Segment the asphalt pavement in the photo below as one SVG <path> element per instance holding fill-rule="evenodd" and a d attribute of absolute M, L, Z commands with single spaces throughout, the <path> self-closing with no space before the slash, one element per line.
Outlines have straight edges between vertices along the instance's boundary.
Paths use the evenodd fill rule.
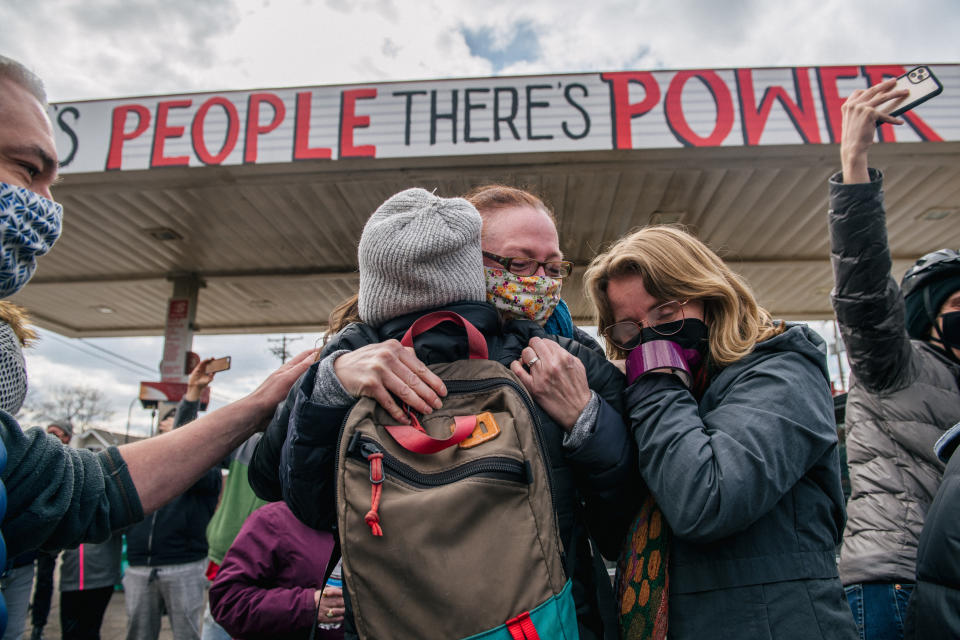
<path fill-rule="evenodd" d="M 127 619 L 124 596 L 123 591 L 115 591 L 107 608 L 101 628 L 100 640 L 125 640 Z M 55 587 L 50 616 L 44 630 L 43 637 L 47 640 L 57 640 L 61 638 L 59 611 L 59 592 L 58 588 L 59 566 L 55 576 Z M 159 640 L 173 640 L 168 616 L 164 616 Z M 27 625 L 21 640 L 29 640 L 32 629 L 28 618 Z"/>

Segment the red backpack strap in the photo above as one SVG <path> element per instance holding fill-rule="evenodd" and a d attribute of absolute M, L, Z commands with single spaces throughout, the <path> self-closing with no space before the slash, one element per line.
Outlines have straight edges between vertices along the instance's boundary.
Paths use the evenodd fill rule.
<path fill-rule="evenodd" d="M 427 434 L 413 413 L 407 409 L 407 414 L 411 421 L 411 425 L 384 425 L 386 429 L 396 442 L 409 451 L 420 454 L 433 454 L 460 443 L 472 434 L 477 424 L 477 415 L 454 417 L 455 427 L 452 434 L 446 439 L 435 438 Z M 452 322 L 463 327 L 466 331 L 471 359 L 489 359 L 486 340 L 479 330 L 459 314 L 448 311 L 437 311 L 423 316 L 414 322 L 401 339 L 401 345 L 412 348 L 414 338 L 444 322 Z"/>
<path fill-rule="evenodd" d="M 488 359 L 488 352 L 486 340 L 479 330 L 474 327 L 471 323 L 458 314 L 448 311 L 438 311 L 423 316 L 413 323 L 401 339 L 401 345 L 408 347 L 413 347 L 413 338 L 444 322 L 452 322 L 461 326 L 466 330 L 469 347 L 469 358 L 474 359 Z"/>
<path fill-rule="evenodd" d="M 420 425 L 413 413 L 407 413 L 413 421 L 413 425 L 388 425 L 384 427 L 397 443 L 409 451 L 420 454 L 433 454 L 460 443 L 472 434 L 477 424 L 477 416 L 454 416 L 455 428 L 453 433 L 450 437 L 443 439 L 435 438 L 427 434 Z"/>
<path fill-rule="evenodd" d="M 511 636 L 512 640 L 541 640 L 531 619 L 529 612 L 525 612 L 506 622 L 507 629 Z"/>

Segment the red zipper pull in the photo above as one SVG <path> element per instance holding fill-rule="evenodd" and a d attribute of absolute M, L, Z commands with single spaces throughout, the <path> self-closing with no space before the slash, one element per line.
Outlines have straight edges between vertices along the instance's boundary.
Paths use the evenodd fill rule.
<path fill-rule="evenodd" d="M 379 518 L 378 511 L 381 494 L 383 479 L 384 480 L 382 458 L 383 460 L 383 453 L 377 452 L 369 455 L 368 459 L 370 463 L 371 499 L 371 508 L 365 516 L 365 521 L 371 529 L 373 536 L 383 536 L 382 528 L 379 523 Z"/>

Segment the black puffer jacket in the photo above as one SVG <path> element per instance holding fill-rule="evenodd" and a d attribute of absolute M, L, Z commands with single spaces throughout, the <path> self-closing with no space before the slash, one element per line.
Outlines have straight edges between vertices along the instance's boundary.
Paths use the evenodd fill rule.
<path fill-rule="evenodd" d="M 937 443 L 940 457 L 948 461 L 941 485 L 930 507 L 919 542 L 916 585 L 911 597 L 905 622 L 904 637 L 908 640 L 954 640 L 960 637 L 960 531 L 960 456 L 955 453 L 960 440 L 960 425 L 956 425 Z"/>
<path fill-rule="evenodd" d="M 882 174 L 871 169 L 869 183 L 844 185 L 839 174 L 831 178 L 829 220 L 835 285 L 833 303 L 854 377 L 846 405 L 847 451 L 852 491 L 847 507 L 847 521 L 841 553 L 840 572 L 844 585 L 866 582 L 913 582 L 917 544 L 926 513 L 940 483 L 944 464 L 933 454 L 933 445 L 945 430 L 960 420 L 960 368 L 931 344 L 910 339 L 906 331 L 903 296 L 890 274 L 891 264 L 883 207 Z"/>
<path fill-rule="evenodd" d="M 131 566 L 158 566 L 191 562 L 206 558 L 208 551 L 206 529 L 218 503 L 222 482 L 222 476 L 219 466 L 209 470 L 185 492 L 137 524 L 127 530 L 127 556 Z M 194 420 L 197 416 L 198 403 L 182 400 L 178 407 L 173 428 L 177 428 Z"/>
<path fill-rule="evenodd" d="M 541 416 L 554 482 L 560 531 L 567 550 L 575 537 L 577 550 L 574 577 L 574 595 L 581 624 L 581 638 L 617 637 L 609 616 L 606 628 L 600 616 L 613 615 L 612 599 L 599 604 L 596 593 L 603 579 L 607 579 L 598 558 L 591 554 L 587 526 L 605 555 L 615 557 L 630 517 L 635 512 L 641 485 L 635 451 L 621 413 L 624 376 L 601 355 L 579 343 L 545 334 L 536 324 L 520 320 L 503 326 L 495 308 L 483 303 L 462 303 L 446 307 L 468 319 L 487 338 L 489 357 L 507 366 L 516 359 L 532 337 L 553 339 L 584 363 L 590 385 L 602 400 L 594 434 L 575 451 L 562 448 L 563 430 L 541 411 Z M 267 501 L 281 498 L 280 477 L 297 478 L 298 472 L 282 467 L 281 450 L 289 423 L 324 425 L 322 431 L 310 432 L 316 447 L 303 467 L 316 470 L 310 477 L 300 477 L 287 485 L 285 497 L 296 515 L 306 523 L 317 528 L 330 528 L 335 521 L 333 468 L 339 427 L 348 409 L 323 407 L 310 402 L 316 371 L 315 365 L 302 377 L 276 415 L 260 443 L 250 467 L 250 481 L 256 493 Z M 348 326 L 325 346 L 324 354 L 343 349 L 353 350 L 369 344 L 400 337 L 424 311 L 390 320 L 375 331 L 362 323 Z M 461 328 L 443 324 L 418 338 L 417 356 L 426 363 L 447 362 L 469 356 Z M 609 594 L 609 581 L 603 589 Z"/>

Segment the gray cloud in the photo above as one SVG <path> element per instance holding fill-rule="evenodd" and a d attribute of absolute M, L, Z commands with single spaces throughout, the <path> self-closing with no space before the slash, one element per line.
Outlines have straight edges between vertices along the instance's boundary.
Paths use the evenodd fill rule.
<path fill-rule="evenodd" d="M 400 46 L 395 43 L 391 38 L 385 38 L 382 45 L 381 49 L 381 53 L 385 56 L 389 58 L 396 58 L 400 50 Z"/>
<path fill-rule="evenodd" d="M 904 61 L 950 61 L 956 59 L 955 35 L 960 29 L 960 6 L 952 0 L 928 0 L 918 11 L 937 19 L 909 20 L 901 2 L 874 0 L 867 9 L 859 2 L 798 0 L 790 5 L 743 0 L 726 3 L 688 0 L 666 3 L 656 0 L 598 0 L 585 9 L 581 0 L 533 0 L 520 4 L 507 0 L 398 3 L 393 0 L 335 0 L 264 3 L 260 0 L 173 0 L 163 3 L 124 0 L 48 1 L 9 0 L 0 5 L 0 21 L 4 26 L 4 53 L 25 62 L 45 77 L 52 100 L 209 90 L 499 74 L 572 72 L 588 70 L 869 63 Z"/>

